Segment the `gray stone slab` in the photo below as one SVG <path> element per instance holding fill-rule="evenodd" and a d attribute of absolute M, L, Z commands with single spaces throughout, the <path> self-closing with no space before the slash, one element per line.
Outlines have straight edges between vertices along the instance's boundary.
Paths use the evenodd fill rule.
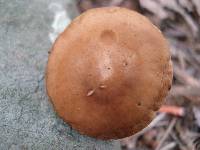
<path fill-rule="evenodd" d="M 117 149 L 115 142 L 96 140 L 79 134 L 73 130 L 59 118 L 58 118 L 53 109 L 51 104 L 46 95 L 45 87 L 43 77 L 48 56 L 48 51 L 52 45 L 49 39 L 49 33 L 52 29 L 51 26 L 53 18 L 53 13 L 48 9 L 49 4 L 53 2 L 62 3 L 65 8 L 65 5 L 70 15 L 74 15 L 76 11 L 72 9 L 71 4 L 69 4 L 69 0 L 64 1 L 54 0 L 0 0 L 0 150 L 4 150 L 9 149 L 13 150 L 24 149 L 32 149 L 53 150 L 57 149 L 78 150 L 82 149 L 87 150 L 91 150 L 95 149 L 100 150 Z"/>

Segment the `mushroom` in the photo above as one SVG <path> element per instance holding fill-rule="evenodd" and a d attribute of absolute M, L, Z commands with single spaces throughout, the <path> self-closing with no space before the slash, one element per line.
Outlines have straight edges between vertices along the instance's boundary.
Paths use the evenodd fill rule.
<path fill-rule="evenodd" d="M 100 8 L 92 9 L 82 14 L 73 21 L 57 39 L 53 46 L 51 54 L 49 56 L 46 74 L 46 84 L 47 92 L 53 104 L 55 110 L 60 117 L 66 122 L 81 133 L 93 137 L 103 139 L 118 139 L 133 135 L 148 125 L 152 120 L 156 112 L 163 102 L 171 85 L 172 79 L 172 66 L 170 58 L 170 54 L 168 45 L 160 30 L 155 27 L 147 18 L 136 12 L 124 8 L 114 7 L 108 7 L 106 8 Z"/>

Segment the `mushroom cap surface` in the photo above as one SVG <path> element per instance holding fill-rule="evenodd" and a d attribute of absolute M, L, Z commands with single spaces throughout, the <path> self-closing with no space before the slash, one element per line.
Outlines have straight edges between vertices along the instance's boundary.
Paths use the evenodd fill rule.
<path fill-rule="evenodd" d="M 54 44 L 51 52 L 49 56 L 46 74 L 46 84 L 47 92 L 53 104 L 55 110 L 60 117 L 66 122 L 81 133 L 93 137 L 103 139 L 118 139 L 133 135 L 148 125 L 152 120 L 155 113 L 159 108 L 163 102 L 171 86 L 172 78 L 172 66 L 170 58 L 170 54 L 168 45 L 161 32 L 145 17 L 133 11 L 124 8 L 114 7 L 100 8 L 92 9 L 84 13 L 72 21 L 72 22 L 57 39 Z"/>

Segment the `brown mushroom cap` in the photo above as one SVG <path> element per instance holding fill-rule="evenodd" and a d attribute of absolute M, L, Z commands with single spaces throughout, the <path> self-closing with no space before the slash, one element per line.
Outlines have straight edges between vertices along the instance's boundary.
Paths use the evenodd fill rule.
<path fill-rule="evenodd" d="M 77 17 L 58 38 L 55 43 L 49 57 L 46 75 L 46 79 L 47 91 L 56 111 L 61 118 L 81 133 L 94 137 L 104 139 L 116 139 L 126 137 L 132 135 L 147 126 L 151 121 L 155 113 L 162 103 L 171 85 L 172 77 L 172 69 L 168 44 L 159 30 L 145 17 L 133 11 L 127 9 L 115 7 L 109 7 L 107 8 L 99 8 L 90 10 Z"/>

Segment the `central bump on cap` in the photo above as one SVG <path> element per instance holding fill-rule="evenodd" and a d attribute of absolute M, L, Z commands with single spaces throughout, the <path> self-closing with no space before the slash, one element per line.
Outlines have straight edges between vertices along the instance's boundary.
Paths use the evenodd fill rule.
<path fill-rule="evenodd" d="M 111 44 L 115 42 L 116 42 L 116 37 L 115 32 L 114 32 L 111 30 L 105 30 L 101 32 L 101 37 L 100 37 L 103 43 L 104 42 L 106 44 Z"/>

